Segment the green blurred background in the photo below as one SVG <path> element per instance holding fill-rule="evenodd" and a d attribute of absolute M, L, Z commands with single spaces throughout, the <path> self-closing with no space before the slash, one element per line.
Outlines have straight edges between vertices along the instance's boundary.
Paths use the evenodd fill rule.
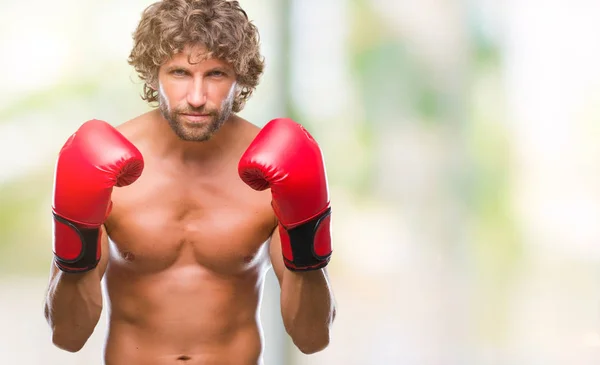
<path fill-rule="evenodd" d="M 390 0 L 242 0 L 242 5 L 259 28 L 267 67 L 260 86 L 241 115 L 258 125 L 285 114 L 309 128 L 324 150 L 334 210 L 334 257 L 329 268 L 338 306 L 331 344 L 325 351 L 307 357 L 294 348 L 283 332 L 278 306 L 278 288 L 269 272 L 261 313 L 265 334 L 265 364 L 477 365 L 596 364 L 600 362 L 599 312 L 600 308 L 600 108 L 600 1 Z M 142 10 L 153 1 L 1 0 L 0 30 L 0 364 L 99 364 L 106 330 L 105 315 L 84 350 L 73 355 L 54 348 L 42 312 L 51 255 L 50 201 L 55 158 L 66 138 L 85 120 L 96 118 L 119 124 L 149 109 L 139 97 L 142 85 L 126 62 L 133 32 Z"/>

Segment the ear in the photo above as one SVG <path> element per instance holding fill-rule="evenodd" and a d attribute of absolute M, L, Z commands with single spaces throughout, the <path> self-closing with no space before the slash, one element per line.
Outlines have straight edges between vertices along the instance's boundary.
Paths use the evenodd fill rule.
<path fill-rule="evenodd" d="M 157 91 L 158 87 L 157 85 L 157 81 L 156 79 L 151 82 L 146 83 L 147 87 L 155 91 Z"/>
<path fill-rule="evenodd" d="M 236 81 L 235 89 L 234 93 L 236 98 L 239 98 L 243 90 L 243 85 L 238 81 Z"/>
<path fill-rule="evenodd" d="M 158 91 L 159 87 L 159 74 L 159 70 L 156 70 L 152 76 L 146 79 L 146 81 L 147 87 L 155 91 Z"/>

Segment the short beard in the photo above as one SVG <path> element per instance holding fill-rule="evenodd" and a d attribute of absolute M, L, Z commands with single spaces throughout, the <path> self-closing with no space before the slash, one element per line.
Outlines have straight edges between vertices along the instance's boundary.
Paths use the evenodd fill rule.
<path fill-rule="evenodd" d="M 233 103 L 233 92 L 229 94 L 222 104 L 220 110 L 210 110 L 204 107 L 199 108 L 195 108 L 188 105 L 187 108 L 177 108 L 170 111 L 168 103 L 160 91 L 159 94 L 159 109 L 161 114 L 168 122 L 171 128 L 174 132 L 181 140 L 199 142 L 207 141 L 218 131 L 231 115 Z M 187 113 L 202 114 L 208 114 L 211 118 L 209 122 L 191 126 L 185 123 L 181 114 Z"/>

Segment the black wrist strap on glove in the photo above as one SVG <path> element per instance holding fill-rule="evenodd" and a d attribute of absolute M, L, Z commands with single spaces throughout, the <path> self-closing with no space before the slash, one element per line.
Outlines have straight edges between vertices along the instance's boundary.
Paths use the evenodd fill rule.
<path fill-rule="evenodd" d="M 54 219 L 58 222 L 67 226 L 75 231 L 81 240 L 81 250 L 79 255 L 73 259 L 66 259 L 59 257 L 55 252 L 55 262 L 57 267 L 61 270 L 68 273 L 81 273 L 86 272 L 95 268 L 100 260 L 97 257 L 97 252 L 100 234 L 100 228 L 81 228 L 69 221 L 53 213 Z"/>
<path fill-rule="evenodd" d="M 290 229 L 286 229 L 289 237 L 293 258 L 293 262 L 284 257 L 284 262 L 287 268 L 293 271 L 303 271 L 316 270 L 325 267 L 329 262 L 331 255 L 331 250 L 324 256 L 318 255 L 315 251 L 315 245 L 320 243 L 315 241 L 315 236 L 320 225 L 325 219 L 331 215 L 331 208 L 329 208 L 320 215 L 296 227 Z"/>

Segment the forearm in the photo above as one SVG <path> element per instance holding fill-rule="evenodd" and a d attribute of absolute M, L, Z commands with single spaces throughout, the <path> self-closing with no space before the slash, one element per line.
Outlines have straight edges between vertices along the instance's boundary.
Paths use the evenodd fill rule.
<path fill-rule="evenodd" d="M 323 349 L 329 344 L 329 330 L 335 315 L 335 307 L 330 284 L 324 269 L 314 271 L 298 272 L 285 270 L 283 275 L 281 289 L 281 302 L 283 321 L 287 331 L 298 348 L 305 353 L 313 353 Z"/>
<path fill-rule="evenodd" d="M 85 273 L 71 274 L 58 271 L 53 275 L 49 285 L 45 308 L 45 316 L 52 330 L 52 337 L 55 345 L 65 350 L 73 352 L 80 350 L 92 333 L 99 319 L 102 308 L 101 277 L 98 271 L 94 269 Z"/>

